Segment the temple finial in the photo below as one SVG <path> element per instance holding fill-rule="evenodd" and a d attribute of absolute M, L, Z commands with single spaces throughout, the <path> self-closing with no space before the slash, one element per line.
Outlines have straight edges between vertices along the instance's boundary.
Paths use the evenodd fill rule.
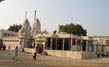
<path fill-rule="evenodd" d="M 36 18 L 36 12 L 38 11 L 35 10 L 34 21 Z"/>

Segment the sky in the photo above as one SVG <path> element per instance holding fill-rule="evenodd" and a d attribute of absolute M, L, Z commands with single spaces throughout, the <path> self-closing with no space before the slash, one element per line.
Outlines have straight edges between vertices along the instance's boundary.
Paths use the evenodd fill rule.
<path fill-rule="evenodd" d="M 109 36 L 109 0 L 6 0 L 0 3 L 0 29 L 7 29 L 10 25 L 17 24 L 23 24 L 25 17 L 25 11 L 29 12 L 28 13 L 27 16 L 32 27 L 32 25 L 34 17 L 34 11 L 37 10 L 37 19 L 38 17 L 41 23 L 42 30 L 48 30 L 46 31 L 51 32 L 58 29 L 59 24 L 63 24 L 63 25 L 71 23 L 77 24 L 81 24 L 82 25 L 84 29 L 86 29 L 89 36 Z"/>

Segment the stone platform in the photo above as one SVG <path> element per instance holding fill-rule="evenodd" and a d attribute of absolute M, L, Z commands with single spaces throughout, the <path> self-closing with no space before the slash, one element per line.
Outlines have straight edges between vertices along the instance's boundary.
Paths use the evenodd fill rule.
<path fill-rule="evenodd" d="M 48 55 L 60 57 L 72 58 L 79 59 L 87 59 L 96 58 L 96 53 L 92 52 L 80 51 L 69 51 L 55 50 L 45 50 L 45 53 L 46 51 Z"/>

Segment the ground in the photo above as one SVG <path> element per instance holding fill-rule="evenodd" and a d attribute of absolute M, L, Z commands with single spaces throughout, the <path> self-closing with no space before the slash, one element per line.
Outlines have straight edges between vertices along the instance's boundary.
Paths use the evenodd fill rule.
<path fill-rule="evenodd" d="M 77 59 L 71 59 L 65 58 L 55 57 L 42 55 L 38 55 L 36 62 L 34 59 L 33 61 L 32 54 L 27 53 L 19 52 L 19 57 L 18 61 L 12 60 L 12 58 L 14 54 L 13 53 L 15 52 L 11 51 L 0 51 L 0 67 L 109 67 L 109 58 L 105 58 L 95 59 L 87 59 L 83 60 Z"/>

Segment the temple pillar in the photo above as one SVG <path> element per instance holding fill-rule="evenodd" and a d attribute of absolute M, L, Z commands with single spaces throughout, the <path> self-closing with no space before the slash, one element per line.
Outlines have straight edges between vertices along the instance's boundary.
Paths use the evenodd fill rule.
<path fill-rule="evenodd" d="M 70 46 L 71 44 L 70 48 L 71 46 L 70 50 L 72 51 L 72 47 L 73 49 L 72 44 L 73 42 L 71 37 L 71 43 Z"/>
<path fill-rule="evenodd" d="M 75 49 L 75 39 L 72 39 L 72 51 L 76 50 Z"/>
<path fill-rule="evenodd" d="M 90 51 L 90 42 L 89 40 L 88 47 L 88 51 Z"/>
<path fill-rule="evenodd" d="M 62 50 L 64 50 L 65 39 L 63 39 Z"/>
<path fill-rule="evenodd" d="M 78 51 L 81 51 L 81 40 L 78 40 Z"/>
<path fill-rule="evenodd" d="M 86 44 L 86 51 L 88 51 L 88 47 L 89 41 L 87 39 Z"/>
<path fill-rule="evenodd" d="M 89 51 L 91 52 L 93 48 L 92 41 L 90 39 L 89 46 L 90 44 Z"/>
<path fill-rule="evenodd" d="M 50 45 L 50 49 L 52 50 L 53 41 L 53 37 L 52 39 L 51 37 L 50 42 L 51 40 Z"/>
<path fill-rule="evenodd" d="M 91 51 L 91 44 L 89 39 L 88 47 L 88 51 Z"/>
<path fill-rule="evenodd" d="M 57 49 L 57 38 L 56 40 L 56 51 Z"/>
<path fill-rule="evenodd" d="M 46 47 L 47 51 L 48 49 L 48 39 L 46 43 L 47 44 Z"/>
<path fill-rule="evenodd" d="M 78 40 L 75 40 L 76 44 L 75 45 L 75 51 L 79 50 L 78 49 Z"/>
<path fill-rule="evenodd" d="M 81 42 L 81 52 L 83 49 L 83 40 L 81 40 L 80 44 Z"/>
<path fill-rule="evenodd" d="M 45 42 L 45 48 L 47 51 L 48 47 L 48 38 Z"/>

